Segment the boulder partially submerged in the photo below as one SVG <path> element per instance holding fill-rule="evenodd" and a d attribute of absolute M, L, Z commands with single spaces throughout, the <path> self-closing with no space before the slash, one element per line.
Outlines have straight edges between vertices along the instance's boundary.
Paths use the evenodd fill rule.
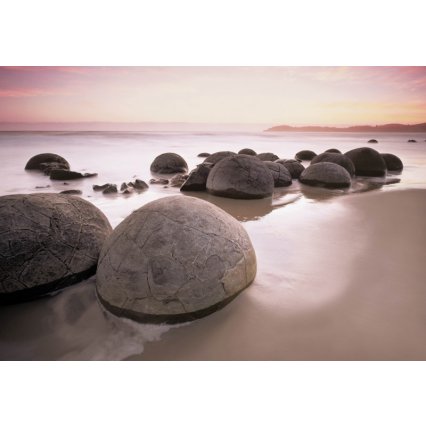
<path fill-rule="evenodd" d="M 52 153 L 44 153 L 33 156 L 29 159 L 25 167 L 26 170 L 39 170 L 44 171 L 48 166 L 54 164 L 58 166 L 56 167 L 68 170 L 71 168 L 67 160 L 59 155 Z"/>
<path fill-rule="evenodd" d="M 26 194 L 0 196 L 0 278 L 0 303 L 12 303 L 29 300 L 63 288 L 78 282 L 94 274 L 102 245 L 112 229 L 105 215 L 96 207 L 82 198 L 61 194 Z"/>
<path fill-rule="evenodd" d="M 242 199 L 255 199 L 264 198 L 272 195 L 274 186 L 274 180 L 270 171 L 264 163 L 256 157 L 241 154 L 227 157 L 216 164 L 208 175 L 206 186 L 208 191 L 212 194 L 224 197 Z"/>
<path fill-rule="evenodd" d="M 311 161 L 317 154 L 314 152 L 310 150 L 303 150 L 296 153 L 295 158 L 296 160 L 303 161 Z"/>
<path fill-rule="evenodd" d="M 115 315 L 127 317 L 141 322 L 164 323 L 173 323 L 187 321 L 207 315 L 224 306 L 234 298 L 254 280 L 256 273 L 256 256 L 248 235 L 240 223 L 215 205 L 196 198 L 184 196 L 172 196 L 151 202 L 135 211 L 119 224 L 105 244 L 99 259 L 97 278 L 97 292 L 100 302 Z"/>
<path fill-rule="evenodd" d="M 191 171 L 187 179 L 183 184 L 180 189 L 182 191 L 201 191 L 206 190 L 206 185 L 208 176 L 213 166 L 211 163 L 203 163 L 198 165 L 195 169 Z"/>
<path fill-rule="evenodd" d="M 305 169 L 305 168 L 299 161 L 292 159 L 280 159 L 275 161 L 275 162 L 283 165 L 287 168 L 291 175 L 292 179 L 298 179 L 300 175 Z"/>
<path fill-rule="evenodd" d="M 322 162 L 328 162 L 337 164 L 345 168 L 352 177 L 355 173 L 355 167 L 352 161 L 348 157 L 343 154 L 327 152 L 320 154 L 313 158 L 310 165 Z"/>
<path fill-rule="evenodd" d="M 185 160 L 179 155 L 175 153 L 165 153 L 156 157 L 152 163 L 150 167 L 151 172 L 156 173 L 163 174 L 186 173 L 188 170 L 188 166 Z"/>
<path fill-rule="evenodd" d="M 321 163 L 312 164 L 304 170 L 299 179 L 304 184 L 312 186 L 318 186 L 328 188 L 348 188 L 351 184 L 351 177 L 345 168 L 335 163 L 325 162 L 319 162 Z"/>
<path fill-rule="evenodd" d="M 265 152 L 267 153 L 263 153 L 257 154 L 257 158 L 258 158 L 263 161 L 274 161 L 279 159 L 279 158 L 276 154 L 269 152 Z"/>
<path fill-rule="evenodd" d="M 351 159 L 355 167 L 355 174 L 358 176 L 365 176 L 378 177 L 386 175 L 386 164 L 380 153 L 375 150 L 371 148 L 365 147 L 361 147 L 349 151 L 344 154 Z"/>
<path fill-rule="evenodd" d="M 213 165 L 214 165 L 223 159 L 227 157 L 236 155 L 236 153 L 235 152 L 227 151 L 220 151 L 215 153 L 214 153 L 209 156 L 206 159 L 205 157 L 204 163 L 209 163 Z"/>
<path fill-rule="evenodd" d="M 268 168 L 273 176 L 274 182 L 274 187 L 284 187 L 288 186 L 292 184 L 292 178 L 290 173 L 287 168 L 283 165 L 279 163 L 270 161 L 265 161 L 264 163 Z"/>
<path fill-rule="evenodd" d="M 403 164 L 400 158 L 393 154 L 387 153 L 382 153 L 384 154 L 380 154 L 384 160 L 388 171 L 394 171 L 398 172 L 402 170 L 403 168 Z"/>
<path fill-rule="evenodd" d="M 243 154 L 247 155 L 256 156 L 257 154 L 253 149 L 247 148 L 245 148 L 238 151 L 238 154 Z"/>

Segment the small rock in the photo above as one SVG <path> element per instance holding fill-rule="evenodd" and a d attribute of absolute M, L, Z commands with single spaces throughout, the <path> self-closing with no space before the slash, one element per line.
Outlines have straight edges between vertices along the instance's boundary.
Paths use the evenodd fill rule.
<path fill-rule="evenodd" d="M 409 139 L 408 142 L 411 143 L 415 143 L 418 142 L 414 139 Z"/>
<path fill-rule="evenodd" d="M 120 191 L 123 191 L 127 189 L 128 188 L 128 184 L 127 184 L 124 182 L 123 182 L 120 187 Z"/>
<path fill-rule="evenodd" d="M 182 191 L 201 191 L 206 190 L 206 184 L 208 176 L 213 166 L 211 163 L 202 163 L 195 168 L 197 169 L 192 170 L 187 179 L 183 184 L 180 189 Z"/>
<path fill-rule="evenodd" d="M 103 189 L 102 193 L 104 194 L 108 194 L 117 193 L 117 185 L 113 184 L 109 184 L 105 189 Z"/>
<path fill-rule="evenodd" d="M 45 185 L 47 186 L 36 186 L 35 189 L 41 189 L 50 188 L 50 185 Z"/>
<path fill-rule="evenodd" d="M 379 142 L 375 139 L 372 139 L 368 140 L 368 143 L 377 143 Z"/>
<path fill-rule="evenodd" d="M 141 190 L 145 190 L 149 188 L 148 184 L 145 182 L 139 179 L 136 179 L 133 183 L 133 188 L 140 191 Z"/>
<path fill-rule="evenodd" d="M 153 178 L 151 179 L 150 179 L 149 183 L 152 184 L 159 184 L 166 185 L 170 182 L 169 181 L 168 179 L 159 178 L 157 179 Z"/>
<path fill-rule="evenodd" d="M 212 154 L 209 153 L 203 152 L 199 154 L 198 153 L 197 157 L 202 157 L 200 158 L 208 157 Z"/>
<path fill-rule="evenodd" d="M 169 182 L 169 185 L 172 187 L 181 187 L 185 182 L 188 177 L 188 175 L 186 174 L 177 174 L 171 178 Z"/>
<path fill-rule="evenodd" d="M 80 190 L 70 189 L 72 190 L 65 190 L 60 192 L 60 194 L 77 195 L 81 195 L 82 193 L 82 191 Z"/>
<path fill-rule="evenodd" d="M 114 184 L 108 183 L 101 185 L 93 185 L 92 187 L 94 191 L 101 191 Z"/>

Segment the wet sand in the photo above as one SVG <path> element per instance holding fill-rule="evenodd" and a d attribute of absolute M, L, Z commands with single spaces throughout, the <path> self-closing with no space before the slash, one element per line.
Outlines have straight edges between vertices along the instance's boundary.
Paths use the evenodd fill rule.
<path fill-rule="evenodd" d="M 329 204 L 313 204 L 309 206 L 310 213 L 305 222 L 299 220 L 296 212 L 282 211 L 282 227 L 288 229 L 272 241 L 258 233 L 252 237 L 255 248 L 260 255 L 258 274 L 254 283 L 234 301 L 222 310 L 195 322 L 169 331 L 158 341 L 147 343 L 142 354 L 128 359 L 158 360 L 426 360 L 426 190 L 406 190 L 389 192 L 374 192 L 344 197 Z M 264 223 L 264 232 L 274 233 L 269 224 Z"/>

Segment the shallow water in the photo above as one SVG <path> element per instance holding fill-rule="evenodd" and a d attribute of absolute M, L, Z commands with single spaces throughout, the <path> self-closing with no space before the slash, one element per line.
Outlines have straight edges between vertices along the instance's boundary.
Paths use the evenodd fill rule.
<path fill-rule="evenodd" d="M 318 153 L 334 146 L 343 152 L 363 145 L 398 155 L 405 164 L 400 183 L 381 186 L 362 179 L 357 180 L 350 191 L 310 188 L 295 182 L 291 187 L 277 190 L 271 200 L 232 200 L 201 193 L 191 193 L 216 204 L 241 221 L 251 237 L 258 259 L 258 274 L 253 284 L 224 309 L 198 321 L 177 327 L 145 325 L 113 317 L 99 306 L 94 293 L 94 278 L 52 296 L 28 303 L 0 308 L 0 359 L 122 359 L 130 357 L 149 359 L 426 359 L 425 276 L 417 268 L 424 263 L 423 225 L 419 223 L 418 234 L 409 232 L 392 239 L 386 237 L 404 224 L 419 221 L 418 210 L 424 208 L 414 200 L 423 193 L 406 191 L 408 198 L 403 201 L 408 210 L 395 209 L 389 204 L 391 211 L 383 210 L 382 202 L 368 201 L 375 194 L 403 189 L 426 188 L 426 143 L 422 134 L 374 134 L 380 144 L 370 145 L 365 142 L 372 136 L 363 134 L 287 133 L 221 133 L 207 134 L 174 132 L 126 133 L 2 132 L 0 136 L 0 157 L 4 160 L 0 174 L 0 195 L 15 193 L 56 192 L 66 189 L 81 189 L 84 197 L 99 207 L 107 216 L 114 227 L 135 209 L 155 199 L 180 193 L 178 189 L 153 185 L 142 194 L 105 196 L 92 190 L 92 184 L 127 182 L 137 177 L 148 182 L 151 177 L 149 166 L 155 156 L 164 152 L 177 152 L 185 158 L 190 168 L 201 162 L 197 155 L 201 151 L 238 150 L 248 146 L 259 152 L 274 152 L 282 158 L 292 158 L 298 150 L 311 149 Z M 72 181 L 66 186 L 39 173 L 24 171 L 26 160 L 41 152 L 54 152 L 65 157 L 76 171 L 98 172 L 98 177 Z M 380 226 L 382 213 L 394 219 Z M 416 144 L 406 143 L 411 138 L 419 140 Z M 353 194 L 373 188 L 368 194 Z"/>

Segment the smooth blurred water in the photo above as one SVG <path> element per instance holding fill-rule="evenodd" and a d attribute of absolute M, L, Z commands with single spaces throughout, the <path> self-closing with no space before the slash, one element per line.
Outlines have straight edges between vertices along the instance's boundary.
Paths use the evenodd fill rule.
<path fill-rule="evenodd" d="M 92 202 L 104 212 L 114 227 L 135 209 L 155 199 L 180 193 L 179 189 L 153 185 L 144 193 L 128 195 L 116 194 L 106 196 L 92 190 L 92 185 L 110 182 L 118 184 L 139 178 L 147 182 L 152 177 L 149 168 L 153 159 L 163 152 L 175 152 L 184 157 L 191 169 L 203 160 L 197 157 L 198 153 L 225 150 L 237 151 L 245 147 L 261 152 L 274 152 L 281 158 L 293 158 L 299 150 L 310 149 L 318 153 L 330 148 L 337 148 L 343 152 L 363 146 L 398 155 L 405 164 L 400 183 L 376 187 L 376 192 L 426 187 L 426 135 L 414 134 L 309 133 L 165 132 L 0 132 L 0 157 L 3 161 L 0 173 L 0 195 L 16 193 L 57 192 L 67 189 L 81 189 L 83 198 Z M 339 292 L 352 260 L 369 241 L 358 216 L 342 202 L 354 192 L 372 188 L 361 178 L 350 191 L 309 188 L 294 181 L 292 186 L 276 190 L 272 198 L 261 200 L 234 200 L 211 196 L 205 193 L 191 193 L 216 204 L 241 221 L 248 231 L 257 253 L 259 272 L 254 284 L 223 310 L 195 323 L 200 324 L 194 337 L 224 326 L 229 315 L 240 315 L 250 325 L 240 332 L 255 341 L 262 332 L 271 340 L 280 327 L 288 329 L 291 325 L 278 316 L 275 325 L 274 314 L 284 311 L 312 314 L 313 310 L 332 299 Z M 0 359 L 122 359 L 142 352 L 150 342 L 175 336 L 194 325 L 176 327 L 142 325 L 114 318 L 102 310 L 96 300 L 93 278 L 55 296 L 24 304 L 0 308 Z M 74 171 L 99 173 L 97 177 L 68 182 L 52 181 L 41 173 L 24 171 L 28 158 L 43 152 L 53 152 L 66 158 Z M 266 325 L 252 317 L 265 305 L 270 317 Z M 238 349 L 227 336 L 228 353 L 238 357 Z M 319 285 L 318 281 L 322 263 L 327 266 L 322 278 L 327 279 L 328 285 Z M 328 256 L 346 252 L 335 265 Z M 345 229 L 339 234 L 329 228 L 332 222 Z M 248 344 L 247 351 L 253 351 L 253 358 L 263 357 Z M 324 243 L 324 236 L 329 234 L 332 247 Z M 379 140 L 378 144 L 366 144 L 371 137 Z M 406 143 L 411 138 L 417 139 L 419 143 Z M 198 345 L 194 340 L 186 343 Z"/>

